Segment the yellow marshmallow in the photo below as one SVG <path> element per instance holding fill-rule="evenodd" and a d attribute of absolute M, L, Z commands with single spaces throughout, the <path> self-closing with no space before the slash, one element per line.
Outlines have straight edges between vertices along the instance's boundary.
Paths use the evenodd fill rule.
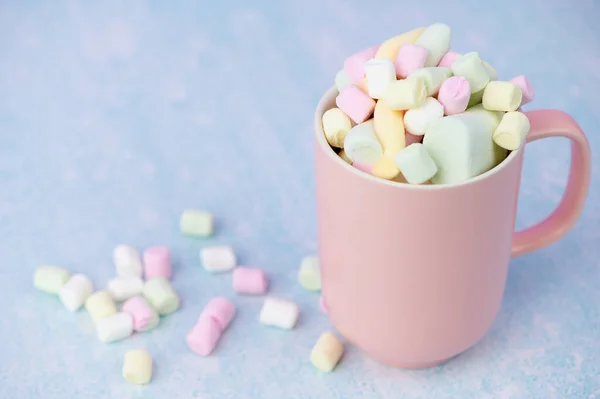
<path fill-rule="evenodd" d="M 399 50 L 402 45 L 408 43 L 412 44 L 416 41 L 426 28 L 427 27 L 421 27 L 405 33 L 394 37 L 389 39 L 382 43 L 377 52 L 374 58 L 387 58 L 393 61 L 395 61 Z"/>
<path fill-rule="evenodd" d="M 380 158 L 373 164 L 371 174 L 374 176 L 388 180 L 394 180 L 400 173 L 394 161 L 390 157 L 384 156 Z"/>
<path fill-rule="evenodd" d="M 484 108 L 491 111 L 516 111 L 522 103 L 522 91 L 520 87 L 514 83 L 505 81 L 491 81 L 486 86 L 483 94 L 482 103 Z"/>
<path fill-rule="evenodd" d="M 498 126 L 493 134 L 493 141 L 500 147 L 511 151 L 519 149 L 524 141 L 530 129 L 530 122 L 526 115 L 521 112 L 515 111 L 511 112 L 507 112 L 502 118 Z"/>
<path fill-rule="evenodd" d="M 113 315 L 117 313 L 116 305 L 112 297 L 109 292 L 105 291 L 98 291 L 89 296 L 85 301 L 85 305 L 86 309 L 92 318 L 94 322 L 99 320 Z"/>
<path fill-rule="evenodd" d="M 152 374 L 152 358 L 145 350 L 130 350 L 125 353 L 122 373 L 126 381 L 135 384 L 146 384 L 151 380 Z"/>
<path fill-rule="evenodd" d="M 328 332 L 321 335 L 316 344 L 313 348 L 311 354 L 311 363 L 319 370 L 325 372 L 331 372 L 337 365 L 343 353 L 343 345 L 339 339 L 334 335 Z"/>
<path fill-rule="evenodd" d="M 322 118 L 323 130 L 329 144 L 334 147 L 342 148 L 344 144 L 344 139 L 352 127 L 352 123 L 349 117 L 342 111 L 338 108 L 331 108 L 324 113 Z"/>
<path fill-rule="evenodd" d="M 375 107 L 374 114 L 374 127 L 375 133 L 379 141 L 383 148 L 385 155 L 392 157 L 399 151 L 406 146 L 404 120 L 403 121 L 404 111 L 397 111 L 390 108 L 385 101 L 378 101 Z"/>

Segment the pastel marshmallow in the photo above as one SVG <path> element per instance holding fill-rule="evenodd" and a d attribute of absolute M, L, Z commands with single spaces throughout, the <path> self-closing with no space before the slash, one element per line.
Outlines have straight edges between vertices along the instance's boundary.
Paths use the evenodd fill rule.
<path fill-rule="evenodd" d="M 340 92 L 344 89 L 352 84 L 349 78 L 344 71 L 344 69 L 342 69 L 336 74 L 335 79 L 335 85 L 338 91 L 339 92 Z"/>
<path fill-rule="evenodd" d="M 143 296 L 138 295 L 127 300 L 123 305 L 121 310 L 131 315 L 133 322 L 133 327 L 135 331 L 141 332 L 150 330 L 156 327 L 159 323 L 160 319 L 158 314 L 156 311 Z"/>
<path fill-rule="evenodd" d="M 338 108 L 332 108 L 323 113 L 322 121 L 323 131 L 328 142 L 332 147 L 341 148 L 343 147 L 345 137 L 352 128 L 352 122 L 348 116 L 343 111 Z"/>
<path fill-rule="evenodd" d="M 474 93 L 484 89 L 490 80 L 490 76 L 488 71 L 480 57 L 478 52 L 470 52 L 458 57 L 452 65 L 451 70 L 455 76 L 463 76 L 468 80 L 472 93 Z"/>
<path fill-rule="evenodd" d="M 347 163 L 351 165 L 352 165 L 352 161 L 350 160 L 346 154 L 345 150 L 342 149 L 339 153 L 339 157 Z"/>
<path fill-rule="evenodd" d="M 66 269 L 54 266 L 41 266 L 36 269 L 34 276 L 34 287 L 37 289 L 50 294 L 58 294 L 61 289 L 69 280 L 71 276 L 70 272 Z"/>
<path fill-rule="evenodd" d="M 352 84 L 357 88 L 363 93 L 367 95 L 369 94 L 368 82 L 366 78 L 366 77 Z"/>
<path fill-rule="evenodd" d="M 408 146 L 415 143 L 421 143 L 423 136 L 421 135 L 414 135 L 408 132 L 406 132 L 405 135 L 406 146 Z"/>
<path fill-rule="evenodd" d="M 96 322 L 101 319 L 111 316 L 117 313 L 116 305 L 111 295 L 106 291 L 99 291 L 92 294 L 86 299 L 85 304 L 86 309 L 90 315 L 93 321 Z"/>
<path fill-rule="evenodd" d="M 122 302 L 142 293 L 144 282 L 140 277 L 117 277 L 108 281 L 108 290 L 112 296 L 114 300 L 118 302 Z"/>
<path fill-rule="evenodd" d="M 343 354 L 344 350 L 343 344 L 336 336 L 328 332 L 321 335 L 311 352 L 311 362 L 315 368 L 323 372 L 332 372 L 339 362 Z"/>
<path fill-rule="evenodd" d="M 365 72 L 369 96 L 375 99 L 379 99 L 391 83 L 396 80 L 396 70 L 393 62 L 386 58 L 374 58 L 366 62 L 365 67 Z"/>
<path fill-rule="evenodd" d="M 416 77 L 412 79 L 398 80 L 389 85 L 381 100 L 385 101 L 389 108 L 393 110 L 405 110 L 418 107 L 423 104 L 427 96 L 427 90 L 424 79 Z"/>
<path fill-rule="evenodd" d="M 117 275 L 123 277 L 142 277 L 142 262 L 140 254 L 138 250 L 131 246 L 122 244 L 114 248 L 113 255 L 114 261 L 116 268 Z"/>
<path fill-rule="evenodd" d="M 207 317 L 201 317 L 196 324 L 188 334 L 186 338 L 186 341 L 190 349 L 197 354 L 201 356 L 208 356 L 213 352 L 222 335 L 222 330 L 218 324 L 214 319 Z"/>
<path fill-rule="evenodd" d="M 318 257 L 314 256 L 307 256 L 302 259 L 299 271 L 298 272 L 298 279 L 302 287 L 307 290 L 312 291 L 321 291 L 321 280 L 320 263 Z"/>
<path fill-rule="evenodd" d="M 415 42 L 415 44 L 428 49 L 428 54 L 425 66 L 430 67 L 437 66 L 442 58 L 450 49 L 451 37 L 451 30 L 448 25 L 441 23 L 436 23 L 427 27 Z"/>
<path fill-rule="evenodd" d="M 511 111 L 515 111 L 520 107 L 522 99 L 522 92 L 519 86 L 514 83 L 503 81 L 491 81 L 485 88 L 482 100 L 482 104 L 485 109 L 492 111 L 502 111 L 506 112 Z"/>
<path fill-rule="evenodd" d="M 233 272 L 232 280 L 233 288 L 236 292 L 243 294 L 257 295 L 264 294 L 267 290 L 268 285 L 266 276 L 264 271 L 260 268 L 238 267 Z"/>
<path fill-rule="evenodd" d="M 527 116 L 521 112 L 516 111 L 512 111 L 504 114 L 498 126 L 493 134 L 493 141 L 499 146 L 509 151 L 518 150 L 522 145 L 530 129 L 530 122 Z"/>
<path fill-rule="evenodd" d="M 431 96 L 436 95 L 441 87 L 445 80 L 452 76 L 452 72 L 450 68 L 444 67 L 428 67 L 417 70 L 413 73 L 407 79 L 422 78 L 425 84 L 426 90 L 426 95 Z"/>
<path fill-rule="evenodd" d="M 452 51 L 448 51 L 441 59 L 439 62 L 437 66 L 440 67 L 446 67 L 450 68 L 453 63 L 457 58 L 459 56 L 461 56 L 457 53 Z"/>
<path fill-rule="evenodd" d="M 410 31 L 386 40 L 386 41 L 381 44 L 374 57 L 375 58 L 387 58 L 393 61 L 396 60 L 399 49 L 405 44 L 410 43 L 414 43 L 418 38 L 425 30 L 425 27 L 421 27 Z"/>
<path fill-rule="evenodd" d="M 407 147 L 401 151 L 395 156 L 394 160 L 398 168 L 402 173 L 404 177 L 409 184 L 422 184 L 432 178 L 437 173 L 437 166 L 422 143 L 416 143 Z"/>
<path fill-rule="evenodd" d="M 298 319 L 299 313 L 299 307 L 293 302 L 280 299 L 271 298 L 267 298 L 264 302 L 263 306 L 261 310 L 259 319 L 261 324 L 288 330 L 294 328 Z"/>
<path fill-rule="evenodd" d="M 177 310 L 180 304 L 179 299 L 169 280 L 163 277 L 155 277 L 145 282 L 143 289 L 143 295 L 156 311 L 162 316 L 169 314 Z"/>
<path fill-rule="evenodd" d="M 120 312 L 110 316 L 99 320 L 96 324 L 96 331 L 98 339 L 103 342 L 114 342 L 129 337 L 133 332 L 133 320 L 130 314 L 124 312 Z"/>
<path fill-rule="evenodd" d="M 208 317 L 214 320 L 218 325 L 222 331 L 226 330 L 229 325 L 233 319 L 235 315 L 235 306 L 230 301 L 225 298 L 221 297 L 217 297 L 210 300 L 204 308 L 201 314 L 199 319 L 204 317 Z"/>
<path fill-rule="evenodd" d="M 210 212 L 201 210 L 189 209 L 185 209 L 180 218 L 180 231 L 185 235 L 203 238 L 212 236 L 214 232 L 214 217 Z"/>
<path fill-rule="evenodd" d="M 398 176 L 400 172 L 397 167 L 392 158 L 388 156 L 383 156 L 373 164 L 371 171 L 371 175 L 387 180 L 394 180 Z"/>
<path fill-rule="evenodd" d="M 319 299 L 319 308 L 322 313 L 327 314 L 328 314 L 327 308 L 323 295 L 321 295 Z"/>
<path fill-rule="evenodd" d="M 376 136 L 382 147 L 384 155 L 392 156 L 406 146 L 405 140 L 404 111 L 398 111 L 390 108 L 385 101 L 378 101 L 374 110 L 373 127 Z"/>
<path fill-rule="evenodd" d="M 358 124 L 363 122 L 369 118 L 373 112 L 375 105 L 375 101 L 370 97 L 355 86 L 349 86 L 337 95 L 336 100 L 336 106 L 351 118 L 354 122 Z"/>
<path fill-rule="evenodd" d="M 383 149 L 375 134 L 373 120 L 371 119 L 352 128 L 345 138 L 344 145 L 344 150 L 347 157 L 355 164 L 362 164 L 371 165 L 383 155 Z"/>
<path fill-rule="evenodd" d="M 412 73 L 425 66 L 426 59 L 429 51 L 425 48 L 411 43 L 405 43 L 399 50 L 394 64 L 397 76 L 401 78 L 406 78 Z"/>
<path fill-rule="evenodd" d="M 169 248 L 165 246 L 155 246 L 145 250 L 143 255 L 144 265 L 144 275 L 146 279 L 151 279 L 155 277 L 163 277 L 170 279 L 172 275 L 171 258 Z"/>
<path fill-rule="evenodd" d="M 444 116 L 444 108 L 435 98 L 430 97 L 419 107 L 408 110 L 404 115 L 404 125 L 407 131 L 414 135 L 424 135 L 428 127 L 434 122 L 440 119 Z"/>
<path fill-rule="evenodd" d="M 129 350 L 125 353 L 124 357 L 122 373 L 123 377 L 127 382 L 138 385 L 148 384 L 152 377 L 152 358 L 149 353 L 143 350 Z"/>
<path fill-rule="evenodd" d="M 490 77 L 490 81 L 494 81 L 497 80 L 497 73 L 495 69 L 487 62 L 486 61 L 482 61 L 483 64 L 487 72 L 489 77 Z"/>
<path fill-rule="evenodd" d="M 535 95 L 533 88 L 528 79 L 524 75 L 520 75 L 510 80 L 510 82 L 515 84 L 521 88 L 522 94 L 522 99 L 521 106 L 526 104 L 530 102 L 534 99 Z"/>
<path fill-rule="evenodd" d="M 63 287 L 59 290 L 59 298 L 66 309 L 72 312 L 76 311 L 83 305 L 85 301 L 94 290 L 92 283 L 88 277 L 82 274 L 74 274 Z"/>
<path fill-rule="evenodd" d="M 234 250 L 229 246 L 213 246 L 200 249 L 200 258 L 204 269 L 210 272 L 224 272 L 232 270 L 237 265 L 237 259 Z"/>
<path fill-rule="evenodd" d="M 462 76 L 453 76 L 444 81 L 439 90 L 437 98 L 439 102 L 443 107 L 445 115 L 451 115 L 461 113 L 465 111 L 469 102 L 471 95 L 470 85 L 467 79 Z"/>
<path fill-rule="evenodd" d="M 375 46 L 363 50 L 352 55 L 347 58 L 344 62 L 344 71 L 345 73 L 352 83 L 357 82 L 365 76 L 365 63 L 376 55 L 379 46 Z"/>

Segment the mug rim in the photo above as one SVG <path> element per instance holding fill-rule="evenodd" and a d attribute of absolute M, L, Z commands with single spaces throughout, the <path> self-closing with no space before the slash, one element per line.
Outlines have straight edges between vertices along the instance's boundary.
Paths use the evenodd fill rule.
<path fill-rule="evenodd" d="M 490 178 L 494 175 L 500 173 L 510 165 L 518 156 L 522 150 L 524 143 L 519 149 L 511 151 L 508 155 L 502 162 L 491 169 L 479 175 L 464 181 L 458 183 L 446 184 L 412 184 L 399 182 L 383 179 L 361 171 L 346 162 L 335 152 L 327 141 L 322 126 L 322 116 L 329 108 L 326 109 L 326 105 L 334 100 L 338 93 L 336 86 L 334 85 L 324 93 L 319 102 L 315 111 L 314 122 L 316 138 L 317 142 L 321 148 L 331 160 L 355 175 L 360 178 L 363 178 L 373 183 L 380 184 L 399 189 L 422 190 L 442 190 L 466 186 L 479 183 Z"/>

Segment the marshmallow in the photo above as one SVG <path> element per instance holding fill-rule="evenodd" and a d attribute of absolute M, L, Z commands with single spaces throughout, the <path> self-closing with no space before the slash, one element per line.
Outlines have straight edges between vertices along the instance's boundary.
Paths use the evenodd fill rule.
<path fill-rule="evenodd" d="M 137 295 L 141 294 L 143 287 L 144 283 L 140 277 L 116 277 L 118 278 L 111 279 L 108 283 L 108 290 L 112 296 L 115 301 L 120 302 L 125 301 Z"/>
<path fill-rule="evenodd" d="M 465 111 L 469 102 L 471 95 L 470 85 L 465 77 L 461 76 L 453 76 L 446 80 L 442 85 L 439 91 L 437 99 L 443 107 L 445 115 L 451 115 L 461 113 Z"/>
<path fill-rule="evenodd" d="M 415 143 L 407 147 L 398 153 L 394 158 L 395 163 L 409 184 L 422 184 L 433 177 L 437 172 L 437 167 L 424 145 L 419 143 Z"/>
<path fill-rule="evenodd" d="M 322 118 L 323 130 L 329 144 L 333 147 L 341 148 L 343 145 L 345 137 L 352 127 L 352 123 L 349 117 L 342 111 L 338 108 L 331 108 L 324 113 Z"/>
<path fill-rule="evenodd" d="M 117 313 L 116 306 L 112 297 L 107 291 L 99 291 L 94 293 L 87 298 L 85 302 L 85 306 L 93 321 L 96 322 L 101 319 L 111 316 Z"/>
<path fill-rule="evenodd" d="M 180 229 L 183 234 L 196 237 L 208 237 L 212 235 L 214 231 L 214 217 L 210 212 L 190 209 L 186 209 L 182 214 L 180 220 Z"/>
<path fill-rule="evenodd" d="M 152 374 L 152 358 L 145 350 L 130 350 L 125 353 L 124 357 L 122 375 L 125 380 L 130 383 L 139 385 L 146 384 L 151 380 Z"/>
<path fill-rule="evenodd" d="M 404 116 L 404 125 L 407 131 L 414 135 L 423 135 L 427 129 L 431 124 L 444 116 L 444 107 L 434 98 L 428 97 L 421 107 L 411 109 L 406 112 Z"/>
<path fill-rule="evenodd" d="M 354 83 L 354 86 L 360 90 L 363 93 L 367 95 L 369 94 L 368 83 L 366 77 Z"/>
<path fill-rule="evenodd" d="M 169 280 L 163 277 L 156 277 L 145 282 L 143 289 L 143 295 L 156 311 L 161 315 L 166 315 L 171 313 L 178 309 L 179 305 L 179 299 Z"/>
<path fill-rule="evenodd" d="M 490 77 L 490 81 L 495 81 L 497 78 L 497 73 L 495 69 L 487 62 L 486 61 L 482 61 L 483 64 L 486 69 L 487 72 L 489 77 Z"/>
<path fill-rule="evenodd" d="M 372 175 L 386 180 L 394 180 L 400 173 L 400 172 L 391 157 L 387 156 L 383 156 L 373 164 L 371 172 Z"/>
<path fill-rule="evenodd" d="M 516 77 L 509 81 L 519 86 L 522 92 L 522 99 L 521 106 L 526 104 L 532 101 L 535 96 L 533 88 L 527 78 L 523 74 Z"/>
<path fill-rule="evenodd" d="M 336 75 L 335 78 L 335 85 L 338 91 L 339 92 L 340 92 L 351 84 L 350 80 L 342 68 Z"/>
<path fill-rule="evenodd" d="M 150 279 L 161 276 L 170 279 L 172 275 L 170 253 L 168 247 L 164 246 L 156 246 L 147 249 L 143 254 L 144 266 L 144 274 L 146 279 Z"/>
<path fill-rule="evenodd" d="M 371 119 L 352 128 L 345 138 L 344 145 L 344 149 L 347 156 L 354 164 L 358 163 L 359 164 L 371 165 L 372 164 L 383 155 L 383 149 L 375 134 L 373 120 Z"/>
<path fill-rule="evenodd" d="M 428 52 L 426 48 L 412 44 L 406 43 L 399 49 L 397 57 L 394 63 L 396 71 L 397 77 L 405 78 L 417 70 L 424 67 Z"/>
<path fill-rule="evenodd" d="M 418 38 L 425 30 L 425 27 L 421 27 L 402 34 L 389 39 L 382 43 L 376 53 L 374 58 L 387 58 L 393 61 L 396 60 L 399 50 L 404 44 L 409 43 L 414 43 Z"/>
<path fill-rule="evenodd" d="M 336 105 L 356 123 L 358 124 L 363 122 L 369 118 L 373 111 L 375 106 L 375 101 L 362 91 L 354 86 L 349 86 L 337 95 L 336 100 Z"/>
<path fill-rule="evenodd" d="M 201 356 L 207 356 L 211 354 L 219 341 L 222 334 L 222 330 L 216 321 L 209 317 L 201 317 L 196 324 L 188 334 L 186 340 L 189 347 L 192 351 Z"/>
<path fill-rule="evenodd" d="M 131 246 L 127 245 L 118 245 L 114 250 L 113 254 L 117 275 L 123 277 L 141 277 L 142 273 L 142 261 L 138 250 Z"/>
<path fill-rule="evenodd" d="M 325 301 L 323 296 L 321 295 L 319 299 L 319 307 L 321 312 L 325 314 L 329 314 L 328 313 Z"/>
<path fill-rule="evenodd" d="M 517 110 L 521 104 L 522 96 L 522 92 L 519 86 L 514 83 L 503 81 L 493 81 L 488 83 L 483 94 L 482 103 L 484 108 L 491 111 L 505 111 L 505 112 Z"/>
<path fill-rule="evenodd" d="M 514 111 L 505 113 L 493 134 L 493 141 L 499 146 L 507 150 L 512 151 L 519 149 L 523 143 L 530 129 L 530 122 L 526 115 L 520 112 Z"/>
<path fill-rule="evenodd" d="M 260 323 L 264 325 L 276 327 L 283 329 L 292 329 L 296 324 L 299 314 L 298 306 L 292 302 L 273 298 L 269 298 L 264 301 L 264 303 L 260 313 Z"/>
<path fill-rule="evenodd" d="M 60 290 L 70 279 L 70 272 L 62 268 L 54 266 L 41 266 L 36 269 L 34 276 L 34 287 L 49 294 L 58 294 Z"/>
<path fill-rule="evenodd" d="M 378 99 L 392 82 L 396 80 L 396 70 L 393 62 L 386 58 L 374 58 L 366 62 L 365 67 L 365 71 L 367 84 L 367 88 L 369 96 L 375 99 Z"/>
<path fill-rule="evenodd" d="M 304 289 L 311 291 L 321 291 L 321 282 L 320 263 L 318 257 L 314 256 L 305 256 L 302 260 L 298 274 L 298 278 L 301 285 Z"/>
<path fill-rule="evenodd" d="M 215 246 L 211 247 L 206 247 L 200 250 L 200 258 L 204 269 L 210 272 L 224 272 L 232 270 L 236 266 L 237 260 L 235 253 L 230 246 Z"/>
<path fill-rule="evenodd" d="M 120 340 L 130 336 L 133 332 L 133 320 L 130 314 L 124 312 L 120 312 L 100 320 L 96 324 L 96 331 L 98 339 L 103 342 L 111 342 Z"/>
<path fill-rule="evenodd" d="M 338 364 L 343 354 L 344 349 L 341 341 L 334 335 L 328 332 L 321 335 L 311 352 L 311 364 L 319 370 L 323 372 L 331 372 Z"/>
<path fill-rule="evenodd" d="M 403 148 L 405 147 L 405 129 L 403 117 L 404 111 L 391 110 L 385 101 L 378 101 L 374 110 L 373 127 L 377 138 L 383 149 L 384 154 L 392 156 Z"/>
<path fill-rule="evenodd" d="M 382 98 L 392 110 L 405 110 L 418 107 L 423 104 L 427 96 L 427 91 L 424 80 L 420 77 L 414 77 L 416 78 L 395 81 L 390 85 L 382 97 Z"/>
<path fill-rule="evenodd" d="M 347 163 L 351 165 L 352 165 L 352 161 L 348 158 L 344 149 L 342 149 L 338 154 L 340 158 L 341 158 Z"/>
<path fill-rule="evenodd" d="M 152 306 L 147 301 L 144 297 L 138 295 L 127 300 L 122 307 L 122 311 L 130 314 L 132 318 L 134 330 L 140 332 L 151 330 L 159 324 L 160 319 L 158 314 Z"/>
<path fill-rule="evenodd" d="M 445 80 L 452 76 L 452 72 L 450 68 L 444 67 L 427 67 L 418 70 L 411 74 L 407 79 L 413 79 L 419 77 L 423 79 L 425 84 L 427 96 L 432 96 L 438 93 L 439 90 Z"/>
<path fill-rule="evenodd" d="M 439 62 L 437 66 L 440 67 L 451 67 L 451 66 L 456 59 L 460 56 L 458 53 L 452 51 L 448 51 L 442 58 Z"/>
<path fill-rule="evenodd" d="M 268 285 L 265 273 L 262 269 L 257 268 L 239 267 L 233 271 L 232 281 L 233 283 L 233 289 L 237 292 L 243 294 L 264 294 L 267 290 Z"/>
<path fill-rule="evenodd" d="M 415 44 L 428 49 L 428 54 L 425 66 L 429 67 L 433 67 L 437 65 L 445 54 L 449 51 L 451 39 L 451 30 L 448 25 L 440 23 L 436 23 L 427 27 L 415 42 Z"/>
<path fill-rule="evenodd" d="M 233 319 L 235 315 L 235 306 L 230 301 L 225 298 L 221 297 L 215 297 L 210 300 L 204 308 L 199 318 L 199 320 L 205 317 L 211 318 L 216 322 L 219 327 L 221 331 L 225 331 Z"/>
<path fill-rule="evenodd" d="M 93 285 L 89 278 L 82 274 L 74 274 L 68 281 L 59 291 L 59 297 L 65 308 L 72 312 L 77 311 L 83 304 L 88 297 L 93 291 Z"/>
<path fill-rule="evenodd" d="M 366 164 L 358 162 L 354 162 L 352 165 L 357 169 L 365 173 L 370 174 L 371 174 L 372 170 L 372 165 L 370 164 Z"/>
<path fill-rule="evenodd" d="M 410 145 L 415 143 L 419 143 L 422 141 L 423 137 L 422 135 L 414 135 L 408 132 L 406 132 L 405 135 L 406 146 L 408 147 Z"/>
<path fill-rule="evenodd" d="M 365 63 L 372 58 L 374 58 L 379 46 L 375 46 L 363 50 L 348 57 L 344 62 L 344 71 L 347 76 L 350 80 L 353 84 L 361 79 L 365 76 Z"/>
<path fill-rule="evenodd" d="M 456 59 L 450 68 L 455 76 L 463 76 L 468 80 L 472 93 L 474 93 L 484 89 L 490 80 L 490 76 L 488 71 L 481 59 L 478 52 L 470 52 Z"/>

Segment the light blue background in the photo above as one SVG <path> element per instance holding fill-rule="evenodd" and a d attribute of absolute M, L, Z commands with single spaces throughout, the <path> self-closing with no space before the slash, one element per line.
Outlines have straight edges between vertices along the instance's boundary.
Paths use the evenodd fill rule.
<path fill-rule="evenodd" d="M 504 79 L 526 73 L 537 92 L 531 108 L 560 108 L 572 114 L 589 136 L 595 155 L 600 143 L 598 94 L 600 90 L 600 5 L 596 0 L 462 1 L 459 8 L 448 1 L 356 1 L 326 0 L 201 2 L 197 1 L 0 1 L 0 211 L 0 398 L 33 398 L 204 398 L 325 398 L 438 398 L 600 398 L 600 207 L 597 162 L 588 204 L 578 225 L 559 243 L 512 261 L 505 299 L 493 329 L 479 345 L 442 367 L 424 371 L 398 371 L 373 362 L 351 347 L 337 370 L 328 376 L 315 372 L 307 358 L 318 335 L 331 325 L 318 310 L 318 295 L 304 292 L 294 280 L 300 258 L 317 251 L 311 128 L 313 110 L 322 92 L 330 86 L 346 55 L 412 28 L 441 20 L 454 28 L 453 48 L 459 52 L 479 50 Z M 164 319 L 156 330 L 110 345 L 98 342 L 87 313 L 69 314 L 56 300 L 33 290 L 31 279 L 36 265 L 50 263 L 88 274 L 100 288 L 114 275 L 110 252 L 117 243 L 129 243 L 142 248 L 159 243 L 171 246 L 175 260 L 174 285 L 182 298 L 182 310 Z M 270 275 L 273 294 L 299 302 L 303 319 L 292 333 L 263 328 L 256 322 L 262 299 L 234 297 L 228 276 L 211 277 L 200 268 L 197 253 L 203 243 L 179 236 L 178 217 L 185 207 L 205 208 L 215 213 L 219 226 L 214 242 L 233 244 L 244 264 L 264 267 Z M 520 228 L 542 219 L 559 201 L 566 179 L 569 153 L 566 139 L 554 139 L 528 146 L 518 218 Z M 187 349 L 184 338 L 206 301 L 217 294 L 235 299 L 239 314 L 212 357 L 200 358 Z M 156 362 L 154 381 L 146 387 L 129 386 L 120 376 L 122 354 L 128 348 L 148 348 Z"/>

